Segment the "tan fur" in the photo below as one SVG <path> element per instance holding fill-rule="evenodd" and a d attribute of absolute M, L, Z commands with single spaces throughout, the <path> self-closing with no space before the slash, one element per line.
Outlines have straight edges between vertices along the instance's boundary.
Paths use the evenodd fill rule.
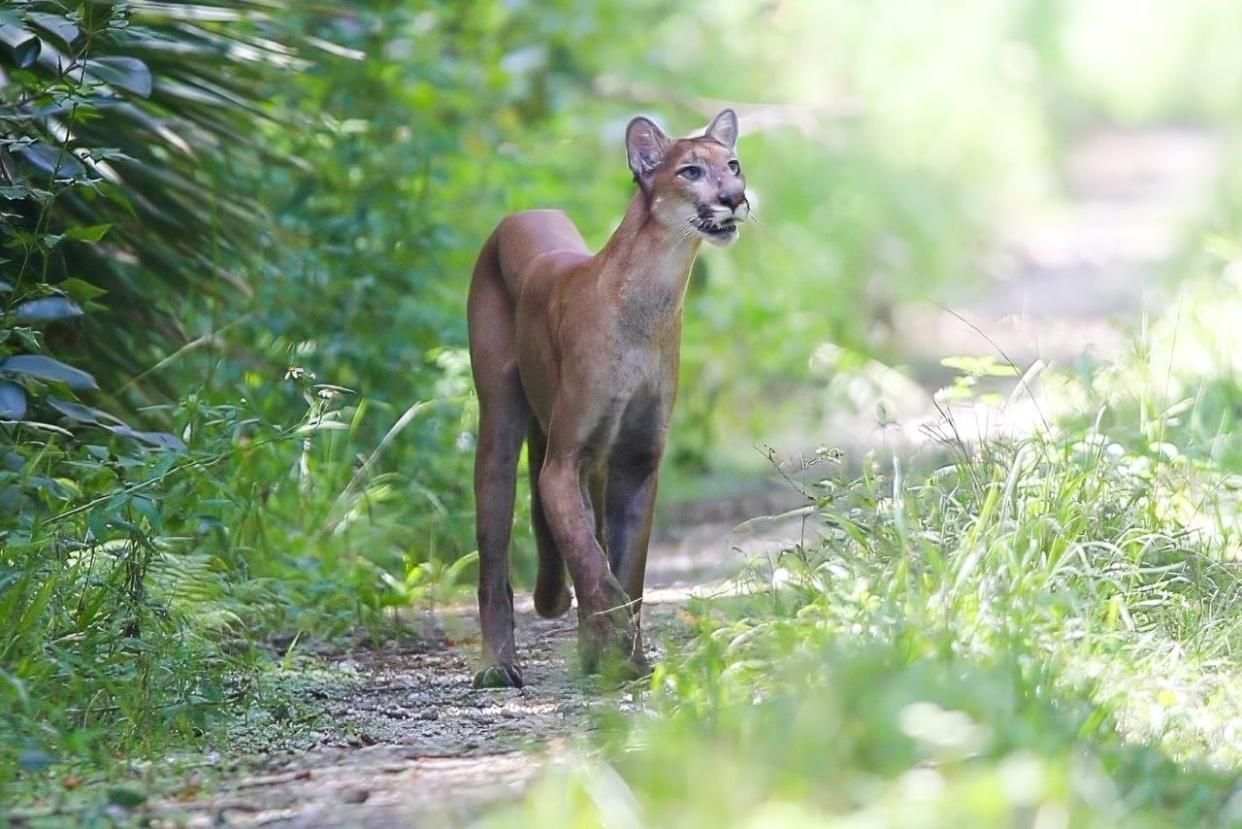
<path fill-rule="evenodd" d="M 568 609 L 571 599 L 564 580 L 567 565 L 578 603 L 580 652 L 585 670 L 598 670 L 601 658 L 612 654 L 631 675 L 647 670 L 639 630 L 639 613 L 658 472 L 677 386 L 683 300 L 690 269 L 702 239 L 726 245 L 737 237 L 736 224 L 748 216 L 744 179 L 735 169 L 736 117 L 726 109 L 701 137 L 671 141 L 648 119 L 635 118 L 627 129 L 627 154 L 639 188 L 621 224 L 601 250 L 593 256 L 570 219 L 558 210 L 529 211 L 506 216 L 483 247 L 472 278 L 468 306 L 472 363 L 481 408 L 475 482 L 480 572 L 479 601 L 486 666 L 475 679 L 477 685 L 521 685 L 515 650 L 508 556 L 517 460 L 523 440 L 527 440 L 532 480 L 532 520 L 541 559 L 535 601 L 538 612 L 552 617 Z"/>

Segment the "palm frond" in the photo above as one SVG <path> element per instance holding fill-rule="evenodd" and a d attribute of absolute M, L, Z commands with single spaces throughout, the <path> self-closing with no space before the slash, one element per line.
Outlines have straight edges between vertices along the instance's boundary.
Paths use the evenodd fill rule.
<path fill-rule="evenodd" d="M 68 346 L 111 387 L 184 337 L 173 309 L 185 295 L 227 297 L 249 289 L 236 267 L 251 261 L 263 247 L 265 223 L 260 202 L 228 183 L 229 171 L 247 159 L 280 160 L 264 145 L 262 123 L 276 120 L 268 90 L 274 77 L 303 68 L 306 62 L 281 40 L 271 16 L 285 5 L 274 0 L 222 0 L 192 3 L 138 2 L 119 5 L 87 3 L 70 13 L 54 2 L 18 2 L 0 12 L 0 183 L 9 201 L 0 212 L 0 229 L 9 245 L 37 233 L 61 233 L 73 227 L 111 225 L 101 244 L 59 243 L 43 263 L 22 255 L 2 264 L 8 281 L 21 289 L 23 282 L 57 282 L 73 276 L 102 288 L 109 315 L 90 315 Z"/>

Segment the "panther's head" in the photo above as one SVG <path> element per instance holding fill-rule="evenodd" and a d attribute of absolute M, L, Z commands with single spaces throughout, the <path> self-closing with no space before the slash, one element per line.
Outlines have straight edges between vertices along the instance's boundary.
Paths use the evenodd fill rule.
<path fill-rule="evenodd" d="M 672 140 L 649 118 L 635 117 L 627 127 L 626 142 L 629 164 L 637 182 L 647 196 L 652 215 L 675 233 L 697 234 L 716 245 L 727 246 L 739 237 L 739 224 L 747 219 L 749 210 L 744 177 L 735 147 L 738 135 L 737 116 L 730 108 L 716 116 L 702 135 Z"/>

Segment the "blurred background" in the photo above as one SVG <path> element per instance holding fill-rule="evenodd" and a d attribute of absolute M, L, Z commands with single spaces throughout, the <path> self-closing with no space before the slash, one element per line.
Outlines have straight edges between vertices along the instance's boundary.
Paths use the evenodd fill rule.
<path fill-rule="evenodd" d="M 594 247 L 606 240 L 633 192 L 621 142 L 626 120 L 644 112 L 678 135 L 698 130 L 725 105 L 740 113 L 740 149 L 759 219 L 730 250 L 704 249 L 686 299 L 682 383 L 660 515 L 680 501 L 729 497 L 769 475 L 766 446 L 784 455 L 841 448 L 856 455 L 935 412 L 938 390 L 1044 361 L 1073 371 L 1124 351 L 1152 317 L 1175 307 L 1186 322 L 1236 288 L 1222 265 L 1236 258 L 1242 206 L 1238 139 L 1242 118 L 1242 5 L 1228 0 L 968 0 L 936 4 L 856 0 L 355 2 L 347 5 L 250 0 L 163 4 L 137 0 L 128 4 L 27 2 L 0 6 L 4 319 L 0 340 L 3 451 L 0 527 L 7 578 L 25 580 L 7 608 L 31 623 L 10 650 L 14 675 L 42 676 L 43 632 L 71 625 L 174 630 L 139 599 L 146 588 L 195 618 L 201 638 L 176 636 L 185 665 L 216 657 L 211 630 L 343 630 L 471 576 L 473 418 L 463 306 L 479 244 L 506 212 L 553 205 L 568 211 Z M 77 595 L 100 543 L 125 552 L 99 600 L 112 614 L 39 595 Z M 530 575 L 530 539 L 517 537 L 518 571 Z M 1177 305 L 1192 282 L 1199 304 Z"/>
<path fill-rule="evenodd" d="M 466 382 L 462 301 L 479 240 L 509 211 L 550 205 L 565 208 L 595 246 L 607 239 L 631 195 L 620 139 L 629 116 L 647 112 L 677 135 L 699 129 L 725 104 L 739 109 L 743 152 L 760 221 L 737 247 L 703 251 L 687 298 L 683 375 L 664 501 L 715 497 L 746 488 L 765 470 L 764 445 L 786 454 L 819 447 L 867 449 L 889 423 L 914 420 L 932 411 L 930 396 L 956 375 L 940 361 L 951 355 L 1007 355 L 1023 369 L 1038 357 L 1063 365 L 1115 355 L 1145 312 L 1168 302 L 1178 279 L 1193 274 L 1207 233 L 1233 226 L 1229 195 L 1241 65 L 1230 36 L 1242 13 L 1230 4 L 1191 3 L 966 2 L 948 9 L 895 2 L 583 3 L 393 4 L 350 15 L 298 14 L 295 31 L 355 53 L 314 53 L 314 65 L 281 86 L 282 103 L 311 128 L 271 139 L 307 169 L 267 168 L 254 188 L 277 223 L 267 275 L 254 282 L 253 331 L 261 346 L 353 390 L 372 405 L 356 439 L 371 447 L 414 399 L 464 400 L 425 412 L 386 449 L 379 467 L 393 473 L 367 507 L 400 523 L 389 542 L 417 560 L 429 554 L 432 537 L 449 556 L 469 550 L 468 468 L 472 411 Z M 413 511 L 432 521 L 420 543 L 409 527 Z"/>

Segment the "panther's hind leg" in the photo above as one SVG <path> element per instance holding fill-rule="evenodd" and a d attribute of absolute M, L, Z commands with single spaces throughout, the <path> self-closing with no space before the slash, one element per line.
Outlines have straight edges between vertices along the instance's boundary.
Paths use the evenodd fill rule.
<path fill-rule="evenodd" d="M 517 662 L 514 638 L 513 599 L 509 568 L 509 553 L 518 460 L 530 415 L 518 371 L 513 302 L 502 280 L 494 235 L 486 242 L 475 267 L 468 299 L 469 341 L 472 367 L 479 404 L 479 427 L 474 474 L 479 572 L 478 598 L 485 666 L 475 678 L 475 686 L 522 686 L 523 680 Z"/>

